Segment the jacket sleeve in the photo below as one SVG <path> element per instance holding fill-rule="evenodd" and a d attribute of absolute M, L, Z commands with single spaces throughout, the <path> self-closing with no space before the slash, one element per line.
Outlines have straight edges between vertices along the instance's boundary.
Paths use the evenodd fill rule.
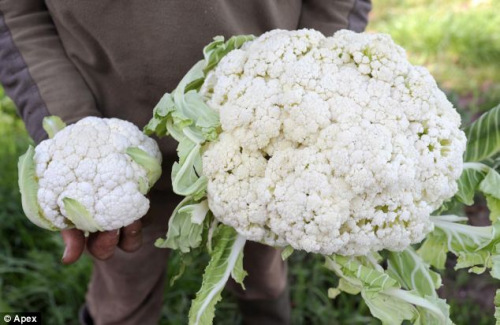
<path fill-rule="evenodd" d="M 38 143 L 47 136 L 42 127 L 42 120 L 45 115 L 56 115 L 60 117 L 67 123 L 72 123 L 86 116 L 100 116 L 92 94 L 78 71 L 68 58 L 43 0 L 0 0 L 0 80 L 6 92 L 14 101 L 31 137 Z"/>
<path fill-rule="evenodd" d="M 303 0 L 301 14 L 298 28 L 312 28 L 320 31 L 326 36 L 330 36 L 337 31 L 341 29 L 349 29 L 357 32 L 361 32 L 365 29 L 368 22 L 368 15 L 371 9 L 371 0 Z"/>

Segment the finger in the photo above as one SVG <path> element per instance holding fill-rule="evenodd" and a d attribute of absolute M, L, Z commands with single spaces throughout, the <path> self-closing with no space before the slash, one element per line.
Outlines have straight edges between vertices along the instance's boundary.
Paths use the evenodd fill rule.
<path fill-rule="evenodd" d="M 127 252 L 132 252 L 136 251 L 141 247 L 142 243 L 142 221 L 138 220 L 128 226 L 122 228 L 121 233 L 119 244 L 118 244 L 121 249 Z"/>
<path fill-rule="evenodd" d="M 116 246 L 119 240 L 119 230 L 108 231 L 95 233 L 91 234 L 87 242 L 87 248 L 90 254 L 96 258 L 102 260 L 108 259 L 113 256 Z"/>
<path fill-rule="evenodd" d="M 85 238 L 84 234 L 81 230 L 75 229 L 69 229 L 67 230 L 62 230 L 61 233 L 63 240 L 65 244 L 65 247 L 62 259 L 62 264 L 71 264 L 77 261 L 81 255 L 84 250 L 85 246 Z"/>

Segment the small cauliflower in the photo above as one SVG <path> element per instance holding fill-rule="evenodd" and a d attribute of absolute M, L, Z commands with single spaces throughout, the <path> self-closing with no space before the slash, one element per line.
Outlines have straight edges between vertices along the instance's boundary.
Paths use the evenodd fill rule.
<path fill-rule="evenodd" d="M 399 251 L 421 240 L 433 228 L 429 215 L 457 191 L 456 181 L 461 173 L 466 140 L 460 128 L 460 117 L 427 71 L 408 62 L 404 50 L 395 44 L 387 34 L 358 34 L 344 30 L 329 38 L 314 30 L 287 31 L 273 30 L 228 53 L 208 76 L 200 90 L 208 106 L 219 114 L 222 131 L 217 141 L 209 143 L 203 155 L 203 173 L 208 178 L 207 195 L 210 209 L 218 220 L 233 227 L 248 239 L 276 246 L 290 245 L 295 249 L 324 254 L 362 255 L 384 249 Z"/>
<path fill-rule="evenodd" d="M 144 134 L 132 123 L 114 118 L 87 117 L 72 125 L 66 126 L 58 118 L 52 117 L 45 120 L 44 124 L 51 138 L 41 142 L 36 148 L 30 147 L 25 155 L 19 159 L 19 184 L 21 191 L 23 208 L 28 218 L 40 227 L 52 230 L 65 229 L 74 227 L 89 232 L 112 230 L 128 225 L 145 215 L 149 208 L 149 200 L 144 196 L 161 175 L 161 154 L 155 141 Z"/>

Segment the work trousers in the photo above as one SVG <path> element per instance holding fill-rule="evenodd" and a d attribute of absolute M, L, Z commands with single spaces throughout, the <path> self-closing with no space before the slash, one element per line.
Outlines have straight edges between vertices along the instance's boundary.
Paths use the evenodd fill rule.
<path fill-rule="evenodd" d="M 94 268 L 86 297 L 86 303 L 95 325 L 109 325 L 113 324 L 128 325 L 149 325 L 158 324 L 162 306 L 166 266 L 168 261 L 169 250 L 154 247 L 154 243 L 157 238 L 165 236 L 167 229 L 168 218 L 180 199 L 169 192 L 155 191 L 150 194 L 151 206 L 150 210 L 143 220 L 143 245 L 139 250 L 133 253 L 127 253 L 117 249 L 113 257 L 106 261 L 94 260 Z M 282 260 L 279 250 L 253 242 L 247 242 L 244 252 L 244 267 L 248 273 L 245 283 L 246 290 L 242 290 L 234 281 L 229 281 L 226 287 L 234 293 L 240 301 L 254 301 L 258 305 L 281 297 L 281 301 L 288 301 L 282 297 L 286 288 L 286 265 Z M 283 310 L 277 312 L 286 312 L 288 306 L 282 306 Z M 254 319 L 259 319 L 260 315 L 253 315 Z M 271 315 L 273 311 L 265 311 Z"/>

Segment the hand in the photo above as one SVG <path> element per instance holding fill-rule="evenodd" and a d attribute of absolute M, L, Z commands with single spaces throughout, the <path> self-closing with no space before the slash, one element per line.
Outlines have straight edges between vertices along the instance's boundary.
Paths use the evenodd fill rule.
<path fill-rule="evenodd" d="M 75 229 L 71 229 L 60 231 L 66 246 L 64 252 L 62 260 L 63 264 L 72 264 L 78 260 L 86 247 L 89 253 L 99 260 L 105 260 L 112 257 L 117 246 L 125 252 L 133 252 L 139 249 L 142 244 L 142 222 L 138 220 L 128 226 L 117 230 L 93 233 L 86 238 L 81 230 Z"/>

